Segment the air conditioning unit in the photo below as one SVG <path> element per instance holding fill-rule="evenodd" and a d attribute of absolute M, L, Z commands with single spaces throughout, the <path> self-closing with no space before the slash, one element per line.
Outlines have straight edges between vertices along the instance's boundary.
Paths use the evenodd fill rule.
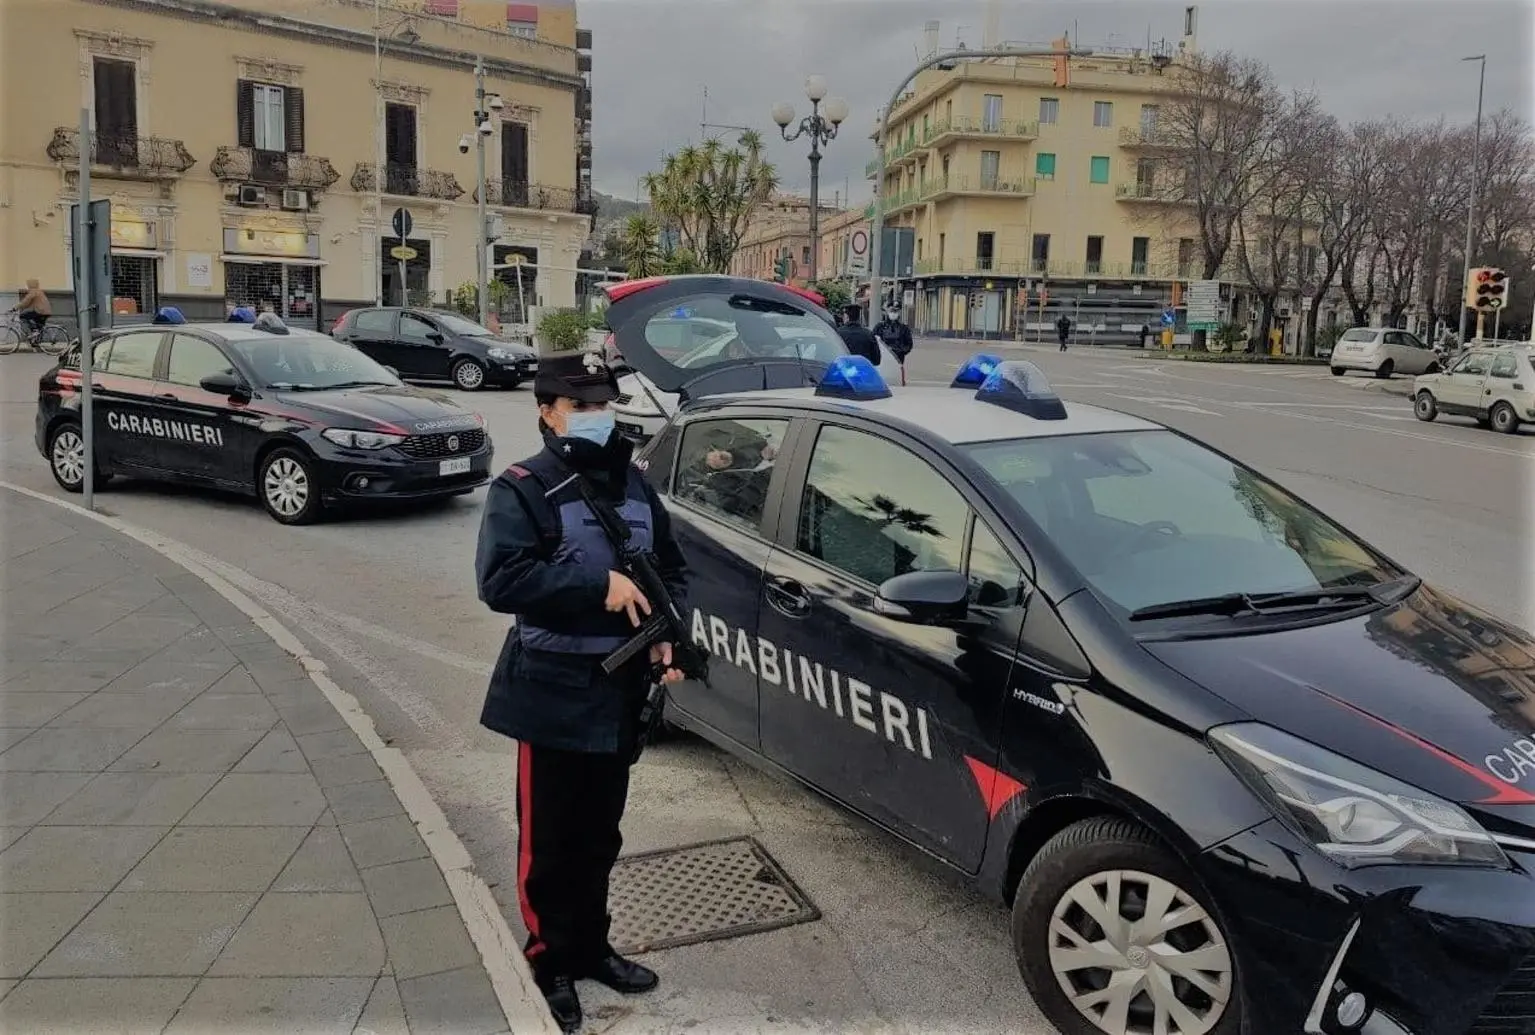
<path fill-rule="evenodd" d="M 289 210 L 307 210 L 310 206 L 310 200 L 308 192 L 302 189 L 284 189 L 282 195 L 282 208 Z"/>
<path fill-rule="evenodd" d="M 255 185 L 242 185 L 239 189 L 238 204 L 242 206 L 255 207 L 264 206 L 266 202 L 266 192 L 263 187 Z"/>

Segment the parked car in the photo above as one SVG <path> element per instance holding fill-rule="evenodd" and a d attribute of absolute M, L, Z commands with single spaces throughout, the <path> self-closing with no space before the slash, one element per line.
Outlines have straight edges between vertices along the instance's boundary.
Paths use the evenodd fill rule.
<path fill-rule="evenodd" d="M 513 388 L 533 378 L 536 368 L 536 351 L 528 345 L 498 336 L 493 331 L 456 314 L 426 309 L 393 307 L 367 308 L 348 311 L 336 324 L 331 336 L 353 345 L 369 357 L 397 371 L 403 380 L 449 381 L 462 390 L 473 391 L 489 385 Z"/>
<path fill-rule="evenodd" d="M 1415 375 L 1439 370 L 1439 359 L 1434 349 L 1410 332 L 1394 328 L 1376 328 L 1356 327 L 1346 331 L 1340 336 L 1330 357 L 1330 371 L 1335 376 L 1341 376 L 1349 370 L 1366 370 L 1381 378 L 1389 378 L 1395 373 Z"/>
<path fill-rule="evenodd" d="M 1494 347 L 1475 347 L 1460 356 L 1447 371 L 1421 375 L 1414 380 L 1414 411 L 1419 420 L 1432 421 L 1440 414 L 1473 417 L 1480 426 L 1504 433 L 1515 433 L 1522 422 L 1535 422 L 1535 367 L 1532 363 L 1532 345 L 1510 345 Z"/>

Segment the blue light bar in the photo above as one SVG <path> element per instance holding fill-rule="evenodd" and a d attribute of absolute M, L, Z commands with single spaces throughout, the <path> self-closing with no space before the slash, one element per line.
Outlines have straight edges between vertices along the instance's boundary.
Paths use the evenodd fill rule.
<path fill-rule="evenodd" d="M 841 356 L 831 363 L 816 389 L 816 396 L 863 401 L 890 398 L 892 393 L 872 363 L 863 356 Z"/>
<path fill-rule="evenodd" d="M 1034 363 L 1026 361 L 1000 362 L 982 384 L 974 396 L 977 401 L 993 404 L 1040 420 L 1063 420 L 1067 418 L 1067 412 L 1061 400 L 1055 393 L 1043 371 Z"/>
<path fill-rule="evenodd" d="M 254 324 L 256 320 L 256 315 L 255 311 L 252 307 L 244 306 L 233 308 L 230 313 L 227 322 L 236 323 Z"/>
<path fill-rule="evenodd" d="M 951 388 L 972 387 L 979 387 L 1003 361 L 999 356 L 981 353 L 972 356 L 961 366 L 950 386 Z"/>
<path fill-rule="evenodd" d="M 154 324 L 160 324 L 181 325 L 187 322 L 179 308 L 168 306 L 159 309 L 151 322 Z"/>

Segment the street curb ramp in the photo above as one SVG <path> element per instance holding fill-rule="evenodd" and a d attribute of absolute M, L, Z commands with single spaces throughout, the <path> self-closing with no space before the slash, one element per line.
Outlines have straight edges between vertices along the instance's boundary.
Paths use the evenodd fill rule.
<path fill-rule="evenodd" d="M 487 883 L 475 871 L 469 853 L 450 827 L 446 817 L 401 751 L 386 745 L 357 699 L 328 676 L 328 666 L 309 652 L 300 639 L 251 598 L 186 555 L 176 542 L 114 517 L 104 515 L 50 495 L 0 480 L 0 487 L 99 522 L 153 550 L 192 573 L 246 615 L 282 649 L 293 656 L 371 754 L 419 832 L 449 888 L 458 911 L 486 970 L 509 1030 L 520 1035 L 561 1035 L 536 985 L 522 951 Z"/>

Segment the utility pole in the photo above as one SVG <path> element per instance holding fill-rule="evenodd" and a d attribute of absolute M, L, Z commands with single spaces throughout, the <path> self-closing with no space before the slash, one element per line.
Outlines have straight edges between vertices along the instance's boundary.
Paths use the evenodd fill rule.
<path fill-rule="evenodd" d="M 382 307 L 384 303 L 383 291 L 384 269 L 383 197 L 386 157 L 385 130 L 385 111 L 383 97 L 381 0 L 374 0 L 373 34 L 375 65 L 374 87 L 375 93 L 375 176 L 374 188 L 376 269 L 375 284 L 375 307 Z"/>
<path fill-rule="evenodd" d="M 79 223 L 74 229 L 74 261 L 79 273 L 80 304 L 77 319 L 81 353 L 81 400 L 83 471 L 83 504 L 87 510 L 94 510 L 94 458 L 93 348 L 92 329 L 94 307 L 103 301 L 94 297 L 95 262 L 100 260 L 92 246 L 91 214 L 91 162 L 94 155 L 94 137 L 92 131 L 90 109 L 82 108 L 80 113 L 79 140 Z"/>
<path fill-rule="evenodd" d="M 1463 58 L 1462 61 L 1480 61 L 1480 68 L 1472 172 L 1468 193 L 1468 206 L 1463 263 L 1462 294 L 1467 290 L 1474 246 L 1474 224 L 1478 187 L 1481 129 L 1485 77 L 1486 58 L 1485 54 Z M 1463 299 L 1460 311 L 1459 330 L 1459 339 L 1461 346 L 1466 342 L 1467 312 Z M 1478 337 L 1482 336 L 1480 315 L 1478 321 Z"/>
<path fill-rule="evenodd" d="M 482 131 L 482 126 L 489 122 L 484 84 L 485 69 L 482 56 L 477 56 L 475 69 L 476 85 L 476 99 L 474 132 L 476 141 L 477 171 L 476 291 L 478 303 L 477 319 L 481 326 L 487 326 L 489 317 L 488 251 L 490 243 L 488 232 L 486 164 L 485 144 L 488 134 Z"/>

